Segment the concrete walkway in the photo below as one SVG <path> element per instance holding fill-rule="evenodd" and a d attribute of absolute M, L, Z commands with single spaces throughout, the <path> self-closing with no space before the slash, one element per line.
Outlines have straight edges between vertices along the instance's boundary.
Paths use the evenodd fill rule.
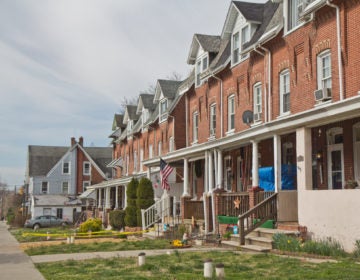
<path fill-rule="evenodd" d="M 6 223 L 0 220 L 0 280 L 7 280 L 9 279 L 20 280 L 24 279 L 29 280 L 40 280 L 45 279 L 40 272 L 36 269 L 29 256 L 26 255 L 20 248 L 19 244 L 15 238 L 9 233 Z"/>

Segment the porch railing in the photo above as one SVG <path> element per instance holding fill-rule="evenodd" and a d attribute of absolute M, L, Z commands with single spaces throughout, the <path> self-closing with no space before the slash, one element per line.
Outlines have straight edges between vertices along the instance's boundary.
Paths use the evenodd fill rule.
<path fill-rule="evenodd" d="M 146 209 L 141 209 L 142 221 L 142 226 L 143 230 L 153 225 L 157 222 L 164 219 L 165 216 L 169 216 L 172 211 L 170 203 L 170 197 L 168 196 L 164 196 L 164 197 L 154 203 L 153 205 Z"/>
<path fill-rule="evenodd" d="M 245 244 L 245 236 L 252 231 L 264 223 L 266 220 L 273 219 L 275 220 L 277 216 L 277 193 L 274 193 L 256 206 L 243 214 L 239 216 L 239 224 L 240 244 L 243 245 Z"/>
<path fill-rule="evenodd" d="M 193 217 L 196 219 L 204 219 L 204 210 L 203 201 L 198 201 L 186 200 L 184 204 L 184 219 L 190 219 Z"/>
<path fill-rule="evenodd" d="M 246 192 L 243 192 L 239 193 L 222 193 L 218 194 L 218 195 L 220 199 L 218 205 L 218 215 L 232 216 L 235 217 L 240 215 L 244 213 L 249 210 L 249 194 Z"/>

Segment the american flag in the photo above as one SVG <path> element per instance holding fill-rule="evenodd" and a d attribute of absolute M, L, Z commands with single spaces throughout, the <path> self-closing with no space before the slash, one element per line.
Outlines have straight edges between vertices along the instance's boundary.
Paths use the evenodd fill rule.
<path fill-rule="evenodd" d="M 173 168 L 162 159 L 160 157 L 160 166 L 161 182 L 162 189 L 169 190 L 170 190 L 170 186 L 167 179 L 169 175 L 170 175 L 173 170 Z"/>

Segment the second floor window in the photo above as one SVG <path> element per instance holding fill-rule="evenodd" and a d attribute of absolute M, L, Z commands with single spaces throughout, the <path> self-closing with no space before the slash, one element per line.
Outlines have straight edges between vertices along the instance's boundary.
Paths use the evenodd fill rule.
<path fill-rule="evenodd" d="M 301 22 L 300 18 L 305 6 L 313 0 L 287 0 L 287 20 L 287 31 L 290 31 L 301 24 Z"/>
<path fill-rule="evenodd" d="M 89 162 L 84 162 L 83 165 L 83 175 L 90 175 L 91 173 L 91 166 Z"/>
<path fill-rule="evenodd" d="M 48 182 L 44 181 L 43 183 L 42 181 L 41 190 L 42 195 L 43 194 L 47 194 L 48 192 Z"/>
<path fill-rule="evenodd" d="M 254 115 L 254 121 L 259 121 L 261 120 L 262 106 L 262 96 L 261 83 L 256 83 L 258 84 L 255 84 L 253 89 L 253 93 L 254 99 L 253 97 Z"/>
<path fill-rule="evenodd" d="M 233 35 L 232 40 L 232 63 L 235 64 L 239 62 L 240 60 L 240 41 L 239 32 L 237 32 Z"/>
<path fill-rule="evenodd" d="M 317 56 L 317 79 L 318 89 L 323 89 L 330 88 L 331 90 L 332 85 L 331 64 L 331 54 L 330 50 L 326 50 L 321 53 Z"/>
<path fill-rule="evenodd" d="M 290 111 L 290 75 L 289 70 L 285 70 L 280 73 L 279 87 L 280 101 L 280 114 L 284 114 Z"/>
<path fill-rule="evenodd" d="M 215 136 L 216 130 L 216 104 L 212 104 L 210 107 L 210 136 Z"/>
<path fill-rule="evenodd" d="M 193 115 L 193 141 L 195 144 L 198 140 L 198 133 L 199 117 L 198 112 L 194 112 Z"/>
<path fill-rule="evenodd" d="M 232 95 L 228 97 L 228 131 L 231 131 L 235 129 L 235 97 L 236 96 Z"/>
<path fill-rule="evenodd" d="M 158 156 L 161 156 L 162 152 L 162 141 L 159 141 L 158 144 Z"/>
<path fill-rule="evenodd" d="M 69 182 L 65 181 L 67 182 L 62 182 L 62 193 L 64 194 L 68 194 L 69 192 Z"/>
<path fill-rule="evenodd" d="M 168 104 L 167 99 L 163 99 L 165 100 L 160 101 L 160 121 L 165 121 L 167 118 L 167 110 Z"/>
<path fill-rule="evenodd" d="M 175 151 L 174 150 L 174 139 L 175 138 L 171 137 L 169 139 L 169 152 Z"/>
<path fill-rule="evenodd" d="M 63 162 L 63 174 L 70 174 L 70 162 Z"/>
<path fill-rule="evenodd" d="M 151 144 L 149 144 L 149 158 L 150 160 L 153 156 L 153 145 Z"/>

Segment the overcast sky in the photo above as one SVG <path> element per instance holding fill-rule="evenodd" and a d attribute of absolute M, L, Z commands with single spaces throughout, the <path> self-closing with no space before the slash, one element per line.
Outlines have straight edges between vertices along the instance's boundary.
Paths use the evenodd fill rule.
<path fill-rule="evenodd" d="M 220 35 L 231 0 L 48 0 L 2 0 L 0 6 L 0 182 L 5 182 L 10 187 L 22 185 L 24 181 L 28 145 L 70 146 L 70 137 L 84 137 L 84 146 L 109 146 L 113 115 L 120 110 L 123 98 L 135 97 L 158 79 L 165 78 L 174 71 L 185 77 L 191 69 L 186 62 L 193 34 L 198 33 L 213 35 Z M 253 0 L 249 2 L 265 2 L 261 0 Z"/>

